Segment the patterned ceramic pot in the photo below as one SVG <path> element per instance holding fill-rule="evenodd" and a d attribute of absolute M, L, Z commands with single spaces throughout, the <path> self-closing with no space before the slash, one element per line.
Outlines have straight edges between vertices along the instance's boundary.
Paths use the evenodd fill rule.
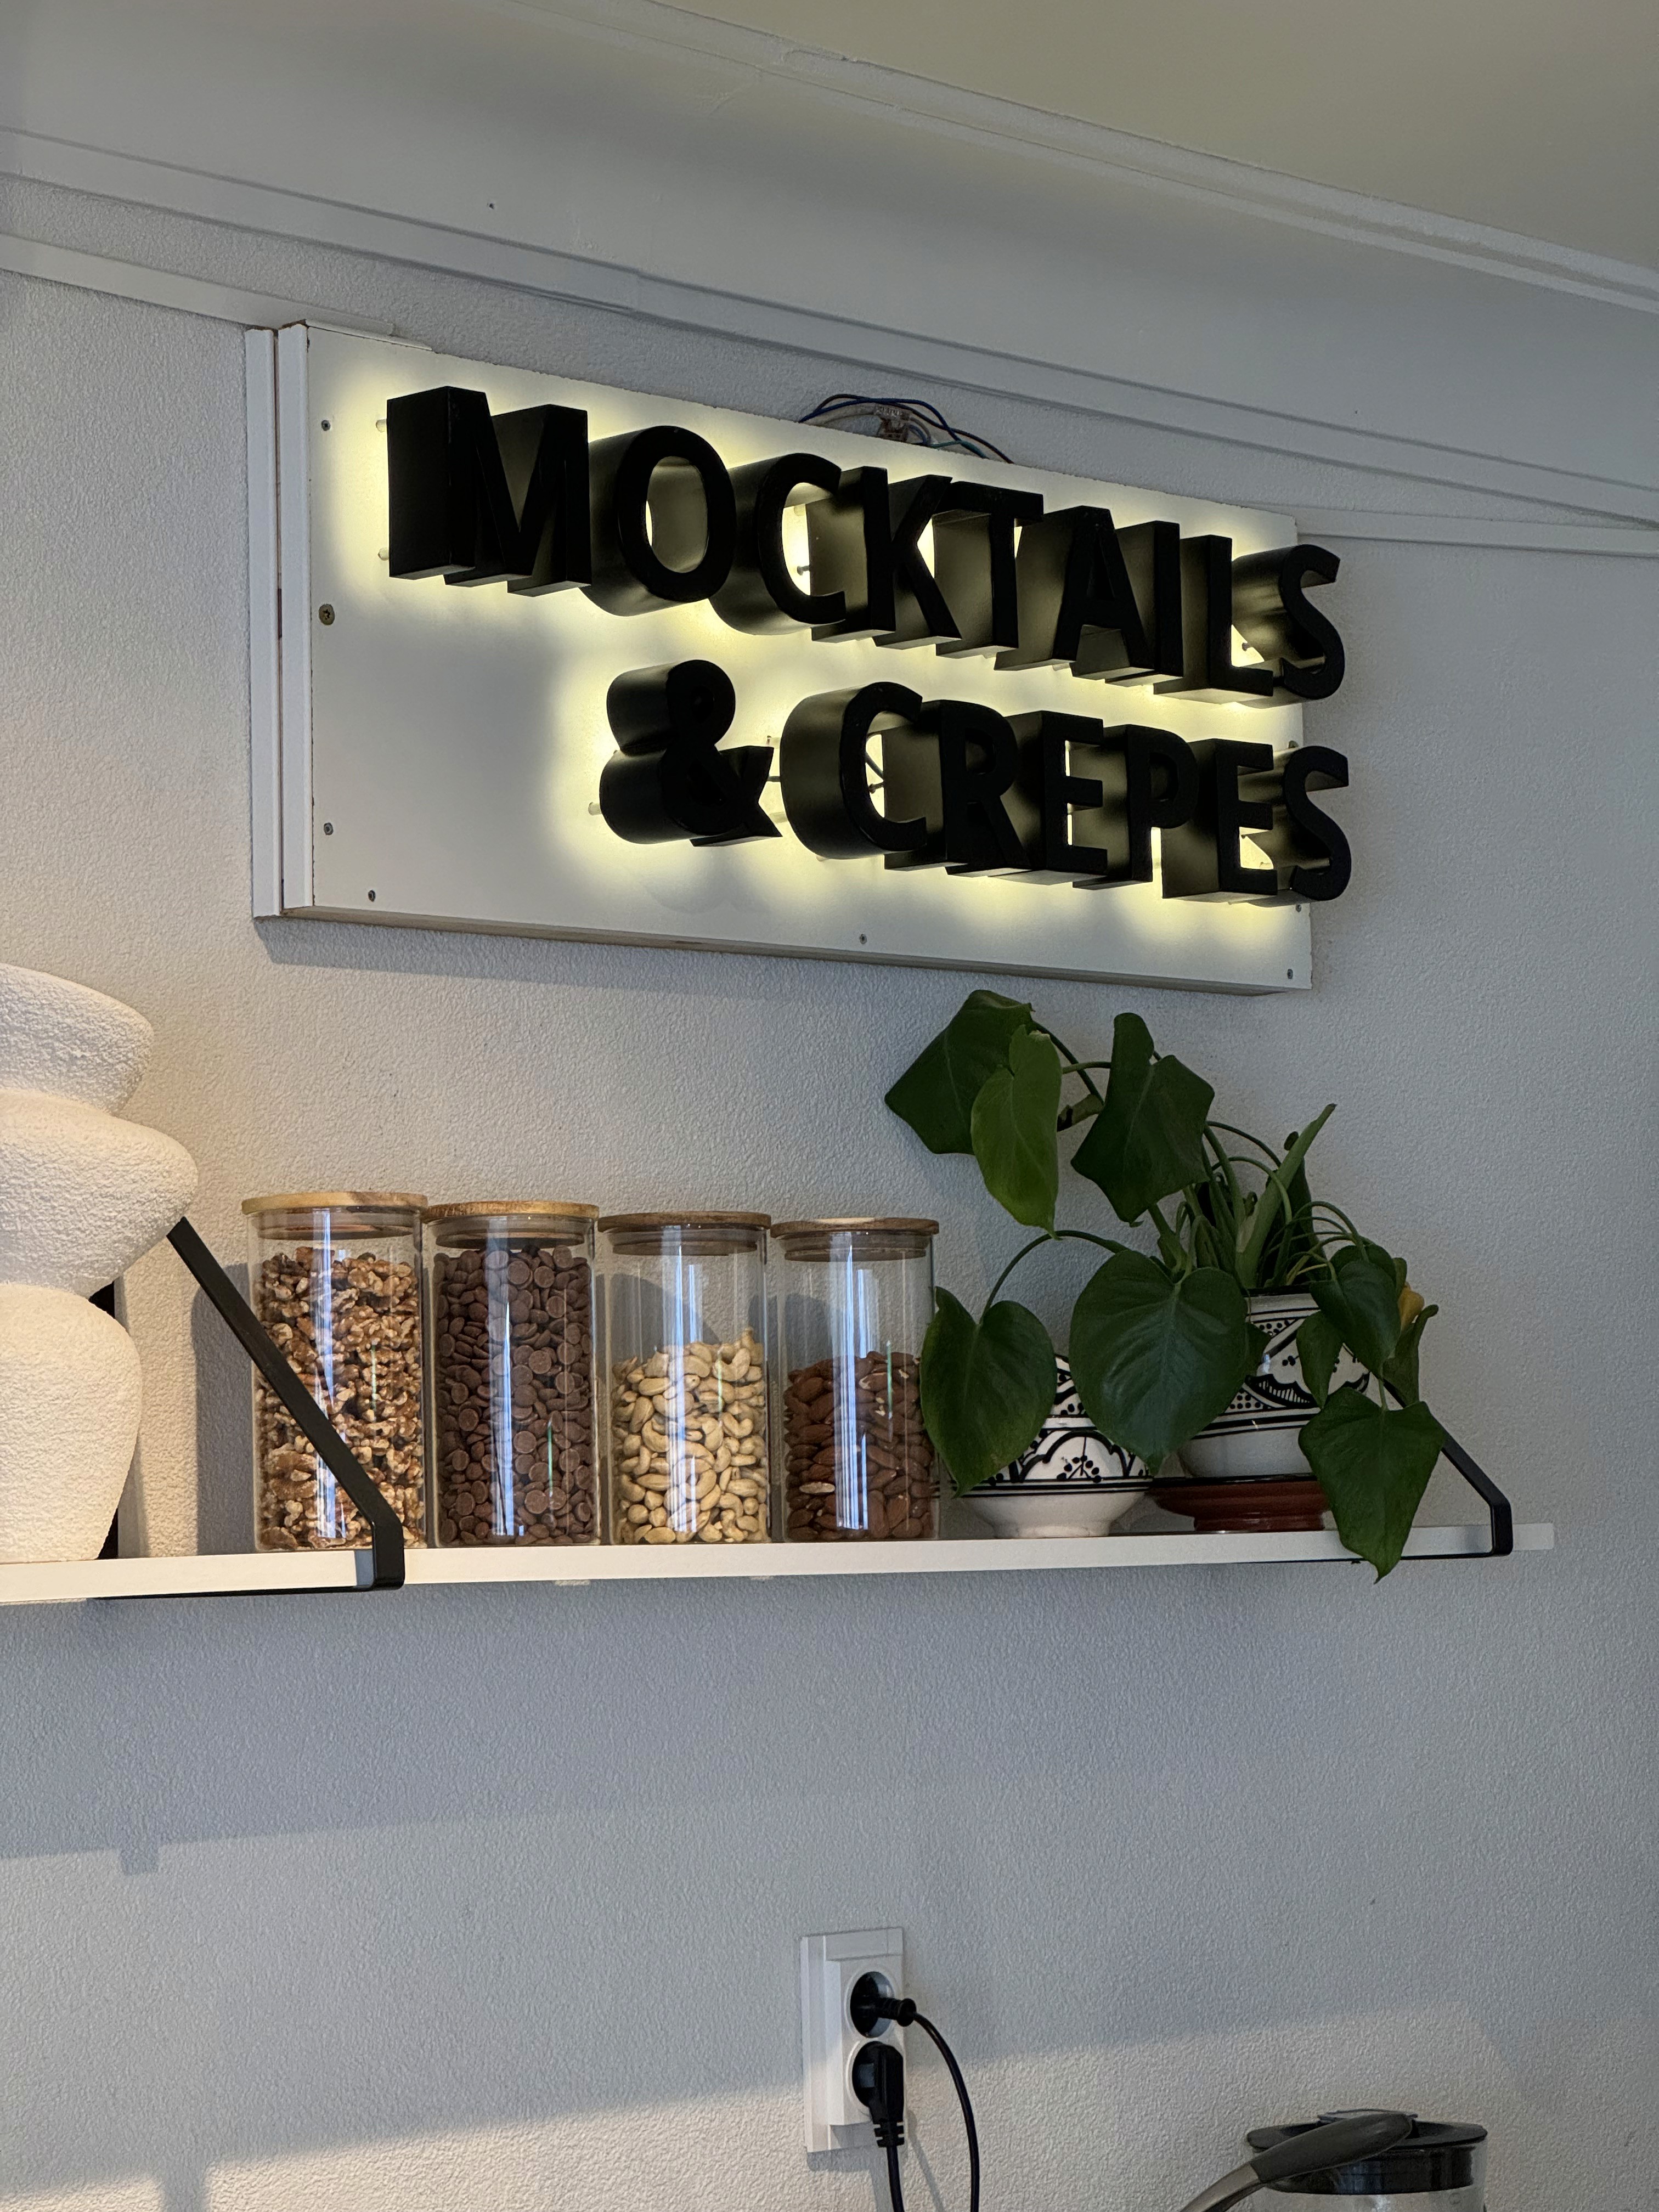
<path fill-rule="evenodd" d="M 1267 1333 L 1267 1342 L 1258 1367 L 1219 1418 L 1182 1448 L 1180 1457 L 1193 1476 L 1200 1479 L 1310 1480 L 1312 1472 L 1299 1447 L 1300 1429 L 1318 1408 L 1304 1380 L 1296 1336 L 1303 1322 L 1316 1310 L 1315 1300 L 1304 1293 L 1274 1293 L 1253 1297 L 1247 1301 L 1250 1321 Z M 1364 1380 L 1364 1370 L 1344 1351 L 1331 1380 L 1333 1388 Z"/>
<path fill-rule="evenodd" d="M 1081 1407 L 1066 1360 L 1057 1359 L 1057 1388 L 1054 1407 L 1027 1452 L 969 1497 L 969 1506 L 1002 1537 L 1095 1536 L 1103 1534 L 1144 1495 L 1148 1476 L 1144 1463 L 1095 1429 Z"/>

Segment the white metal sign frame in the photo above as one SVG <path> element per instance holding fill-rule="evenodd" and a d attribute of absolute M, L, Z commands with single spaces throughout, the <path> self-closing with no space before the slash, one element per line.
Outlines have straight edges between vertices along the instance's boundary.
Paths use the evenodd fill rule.
<path fill-rule="evenodd" d="M 734 630 L 705 602 L 618 617 L 574 589 L 539 597 L 392 578 L 388 564 L 386 402 L 448 384 L 485 392 L 494 413 L 550 403 L 586 410 L 594 439 L 667 422 L 705 436 L 729 467 L 793 450 L 821 453 L 843 468 L 882 465 L 895 482 L 939 469 L 1042 493 L 1047 507 L 1106 506 L 1121 526 L 1156 518 L 1231 538 L 1237 554 L 1295 543 L 1288 518 L 1001 465 L 447 357 L 391 341 L 301 325 L 248 334 L 255 913 L 1249 992 L 1305 989 L 1312 981 L 1309 914 L 1293 899 L 1164 898 L 1159 882 L 1097 888 L 816 857 L 789 833 L 773 784 L 764 804 L 785 830 L 780 839 L 714 848 L 624 843 L 598 811 L 599 775 L 615 746 L 605 712 L 607 687 L 623 672 L 698 657 L 730 673 L 739 702 L 731 743 L 777 743 L 786 716 L 807 695 L 883 680 L 1018 714 L 1043 708 L 1166 727 L 1182 738 L 1242 737 L 1285 752 L 1302 741 L 1298 704 L 1221 704 L 1079 680 L 1064 667 L 999 672 L 988 659 Z"/>

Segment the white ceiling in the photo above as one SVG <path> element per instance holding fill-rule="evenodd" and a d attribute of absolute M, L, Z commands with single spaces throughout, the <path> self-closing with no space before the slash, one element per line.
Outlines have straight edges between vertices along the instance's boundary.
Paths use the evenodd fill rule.
<path fill-rule="evenodd" d="M 702 0 L 697 13 L 800 40 L 802 44 L 1209 154 L 1651 267 L 1659 266 L 1659 0 Z"/>

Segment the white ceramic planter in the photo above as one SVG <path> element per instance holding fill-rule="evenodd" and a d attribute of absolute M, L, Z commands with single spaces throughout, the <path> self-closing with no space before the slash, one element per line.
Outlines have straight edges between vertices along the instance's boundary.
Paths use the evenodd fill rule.
<path fill-rule="evenodd" d="M 1306 1294 L 1273 1293 L 1253 1297 L 1247 1302 L 1250 1321 L 1267 1333 L 1268 1341 L 1257 1370 L 1231 1401 L 1224 1413 L 1181 1449 L 1180 1459 L 1190 1474 L 1199 1479 L 1309 1480 L 1313 1473 L 1300 1448 L 1300 1430 L 1318 1408 L 1303 1378 L 1296 1335 L 1303 1322 L 1316 1310 L 1316 1302 Z M 1332 1388 L 1364 1379 L 1364 1370 L 1345 1351 L 1332 1377 Z"/>
<path fill-rule="evenodd" d="M 1103 1535 L 1145 1495 L 1146 1472 L 1142 1462 L 1095 1429 L 1082 1408 L 1066 1360 L 1058 1359 L 1055 1402 L 1040 1432 L 1024 1454 L 966 1500 L 971 1510 L 986 1521 L 1000 1538 Z M 1142 1487 L 1107 1487 L 1138 1480 Z"/>
<path fill-rule="evenodd" d="M 65 980 L 0 965 L 0 1560 L 48 1562 L 97 1556 L 130 1468 L 140 1423 L 141 1380 L 137 1351 L 118 1322 L 87 1302 L 89 1294 L 121 1274 L 179 1218 L 193 1197 L 198 1176 L 190 1155 L 169 1137 L 114 1116 L 139 1081 L 152 1038 L 149 1024 L 127 1006 Z"/>
<path fill-rule="evenodd" d="M 1144 1492 L 1115 1492 L 1080 1487 L 1072 1490 L 1041 1487 L 1027 1492 L 1012 1489 L 993 1489 L 988 1486 L 973 1493 L 967 1502 L 1000 1538 L 1093 1537 L 1105 1534 L 1145 1495 Z"/>

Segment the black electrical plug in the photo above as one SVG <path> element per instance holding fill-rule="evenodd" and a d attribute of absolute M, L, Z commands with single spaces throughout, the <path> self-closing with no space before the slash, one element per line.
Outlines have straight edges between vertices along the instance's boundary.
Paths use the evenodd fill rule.
<path fill-rule="evenodd" d="M 965 2080 L 953 2052 L 935 2024 L 921 2012 L 913 2000 L 893 1996 L 883 1976 L 872 1972 L 859 1977 L 848 1996 L 848 2018 L 858 2033 L 873 2037 L 884 2023 L 920 2027 L 935 2045 L 948 2070 L 962 2109 L 969 2155 L 970 2212 L 979 2212 L 981 2174 L 977 2130 Z M 876 2115 L 872 2100 L 860 2085 L 860 2062 L 867 2062 L 866 2078 L 874 2084 L 877 2053 L 884 2053 L 894 2061 L 897 2101 L 888 2106 L 901 2115 L 898 2141 L 902 2140 L 902 2061 L 893 2047 L 872 2041 L 862 2045 L 854 2060 L 853 2083 L 856 2093 Z M 896 2151 L 890 2142 L 886 2143 L 890 2191 L 894 2212 L 902 2212 Z M 878 2145 L 884 2142 L 879 2119 L 875 2130 Z"/>
<path fill-rule="evenodd" d="M 883 2148 L 895 2150 L 903 2142 L 904 2064 L 902 2055 L 894 2045 L 872 2039 L 864 2043 L 855 2053 L 851 2064 L 850 2079 L 854 2094 L 871 2113 L 877 2144 Z"/>
<path fill-rule="evenodd" d="M 876 2034 L 883 2024 L 889 2022 L 905 2027 L 917 2020 L 917 2007 L 912 2000 L 896 1997 L 885 1985 L 884 1978 L 873 1972 L 860 1976 L 848 1996 L 848 2016 L 856 2032 L 867 2036 Z"/>

